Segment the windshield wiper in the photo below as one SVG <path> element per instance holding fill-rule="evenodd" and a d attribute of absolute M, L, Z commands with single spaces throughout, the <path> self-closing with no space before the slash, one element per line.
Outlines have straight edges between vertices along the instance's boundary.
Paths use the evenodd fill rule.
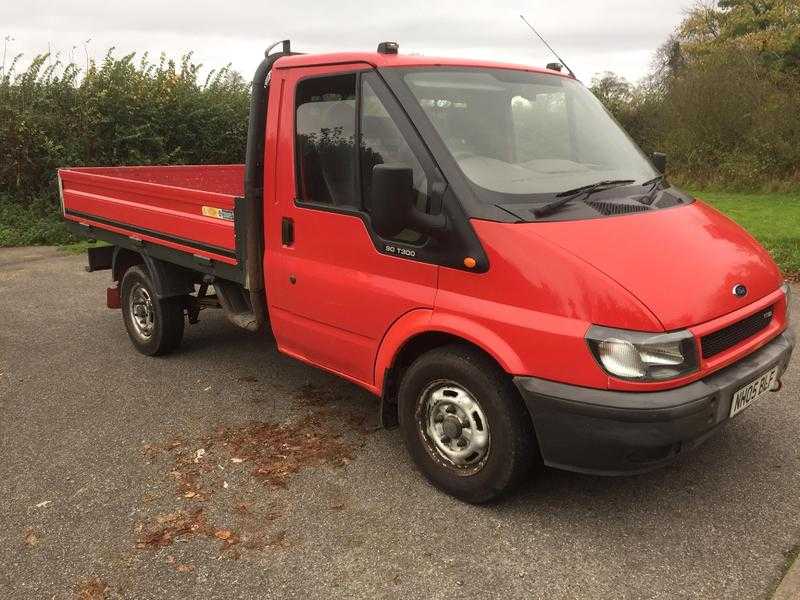
<path fill-rule="evenodd" d="M 629 180 L 605 180 L 588 185 L 579 187 L 556 194 L 557 199 L 532 210 L 535 217 L 539 218 L 553 213 L 557 211 L 569 202 L 581 195 L 584 194 L 588 197 L 594 192 L 633 183 L 636 181 L 628 179 Z"/>
<path fill-rule="evenodd" d="M 646 186 L 651 186 L 655 187 L 655 185 L 659 183 L 665 179 L 665 176 L 666 175 L 662 174 L 650 180 L 646 181 L 641 184 L 641 186 L 645 187 Z"/>
<path fill-rule="evenodd" d="M 644 187 L 650 186 L 647 192 L 641 196 L 636 198 L 640 203 L 650 206 L 654 202 L 659 185 L 660 184 L 665 181 L 665 175 L 662 174 L 641 184 Z"/>

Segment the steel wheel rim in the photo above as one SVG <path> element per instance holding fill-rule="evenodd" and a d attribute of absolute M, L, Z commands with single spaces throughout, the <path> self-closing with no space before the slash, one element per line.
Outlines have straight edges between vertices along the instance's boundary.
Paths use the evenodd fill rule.
<path fill-rule="evenodd" d="M 462 386 L 451 381 L 442 380 L 431 383 L 421 394 L 417 403 L 417 421 L 418 429 L 428 452 L 437 462 L 461 475 L 471 475 L 480 470 L 485 464 L 490 452 L 491 440 L 488 420 L 480 404 L 474 396 Z"/>
<path fill-rule="evenodd" d="M 152 337 L 155 324 L 155 313 L 152 298 L 148 290 L 141 285 L 137 283 L 133 288 L 130 295 L 129 306 L 129 310 L 131 317 L 131 322 L 137 336 L 143 339 L 148 339 Z"/>

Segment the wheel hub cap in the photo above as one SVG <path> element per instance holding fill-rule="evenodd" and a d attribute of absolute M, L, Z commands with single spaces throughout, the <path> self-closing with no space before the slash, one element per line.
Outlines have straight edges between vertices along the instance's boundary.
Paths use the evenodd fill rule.
<path fill-rule="evenodd" d="M 137 335 L 144 339 L 148 339 L 153 335 L 155 313 L 152 299 L 148 291 L 140 285 L 136 285 L 130 295 L 130 302 L 129 306 L 130 310 L 132 324 Z"/>
<path fill-rule="evenodd" d="M 436 382 L 427 388 L 420 397 L 418 416 L 420 431 L 429 450 L 441 463 L 460 471 L 473 470 L 482 467 L 489 452 L 490 440 L 488 421 L 478 401 L 464 388 L 451 382 Z"/>

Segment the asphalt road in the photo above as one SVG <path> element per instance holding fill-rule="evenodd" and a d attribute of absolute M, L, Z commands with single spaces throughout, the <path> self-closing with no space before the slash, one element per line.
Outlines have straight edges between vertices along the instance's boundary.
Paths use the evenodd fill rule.
<path fill-rule="evenodd" d="M 795 356 L 781 392 L 760 400 L 694 453 L 669 468 L 638 477 L 602 478 L 549 471 L 508 500 L 490 507 L 467 506 L 434 490 L 412 468 L 397 431 L 373 430 L 377 401 L 355 387 L 278 354 L 268 339 L 235 330 L 217 313 L 204 314 L 201 324 L 188 329 L 182 352 L 163 359 L 144 358 L 130 347 L 119 313 L 103 307 L 108 274 L 83 272 L 84 257 L 64 255 L 53 249 L 0 249 L 0 598 L 100 598 L 102 589 L 109 598 L 455 598 L 767 598 L 784 571 L 787 553 L 800 541 L 800 364 Z M 278 440 L 270 452 L 260 454 L 264 440 Z M 796 289 L 794 311 L 800 316 L 800 289 Z"/>

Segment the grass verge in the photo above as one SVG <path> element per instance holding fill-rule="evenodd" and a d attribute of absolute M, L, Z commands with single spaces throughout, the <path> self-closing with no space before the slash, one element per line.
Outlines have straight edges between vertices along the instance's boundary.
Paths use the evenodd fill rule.
<path fill-rule="evenodd" d="M 726 214 L 745 228 L 768 250 L 786 275 L 795 280 L 800 280 L 800 193 L 775 193 L 761 194 L 697 191 L 695 195 Z"/>
<path fill-rule="evenodd" d="M 82 240 L 77 242 L 65 244 L 59 246 L 60 250 L 69 254 L 80 254 L 91 248 L 95 248 L 109 245 L 108 243 L 101 241 L 94 241 Z"/>

